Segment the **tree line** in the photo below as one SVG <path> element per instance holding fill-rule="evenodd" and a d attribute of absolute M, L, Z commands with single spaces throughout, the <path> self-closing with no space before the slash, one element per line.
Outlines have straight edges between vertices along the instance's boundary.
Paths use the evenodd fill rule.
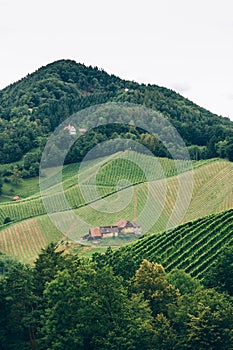
<path fill-rule="evenodd" d="M 105 254 L 95 253 L 91 259 L 84 259 L 75 255 L 66 255 L 52 243 L 38 256 L 33 267 L 21 264 L 2 255 L 0 261 L 0 350 L 28 349 L 59 350 L 130 349 L 134 350 L 171 349 L 205 349 L 228 350 L 232 349 L 233 308 L 232 303 L 233 290 L 232 285 L 232 248 L 227 247 L 201 283 L 183 271 L 176 270 L 166 273 L 162 265 L 144 260 L 139 265 L 135 265 L 131 256 L 111 264 L 112 250 L 108 249 Z"/>
<path fill-rule="evenodd" d="M 34 153 L 42 150 L 49 136 L 59 124 L 74 113 L 91 106 L 108 102 L 128 102 L 145 106 L 163 114 L 178 131 L 189 149 L 191 158 L 195 160 L 216 157 L 227 158 L 233 161 L 233 124 L 229 119 L 218 116 L 200 107 L 171 90 L 154 85 L 139 84 L 121 79 L 95 67 L 88 67 L 69 60 L 61 60 L 41 68 L 34 73 L 0 91 L 0 164 L 9 163 L 22 160 L 25 155 Z M 106 132 L 98 130 L 94 131 L 94 137 L 95 143 L 104 136 L 110 138 L 114 132 L 121 137 L 134 138 L 135 131 L 132 136 L 128 131 L 123 135 L 122 131 L 116 129 L 110 135 Z M 88 137 L 82 140 L 83 149 L 88 149 L 92 146 Z M 24 176 L 32 176 L 36 171 L 25 168 Z M 161 153 L 161 144 L 153 146 L 156 155 Z M 76 148 L 77 156 L 70 158 L 70 162 L 81 156 L 77 151 L 79 144 Z M 152 144 L 146 140 L 148 136 L 142 141 L 148 145 Z M 168 152 L 163 150 L 161 155 L 166 157 Z M 36 166 L 32 160 L 32 168 Z"/>

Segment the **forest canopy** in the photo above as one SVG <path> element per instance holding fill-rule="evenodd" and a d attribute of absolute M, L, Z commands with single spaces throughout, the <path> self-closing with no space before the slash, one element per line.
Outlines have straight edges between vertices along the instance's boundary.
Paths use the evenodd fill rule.
<path fill-rule="evenodd" d="M 175 127 L 185 142 L 191 158 L 196 160 L 215 157 L 226 158 L 233 161 L 233 122 L 226 118 L 214 114 L 197 105 L 173 91 L 156 85 L 149 85 L 123 80 L 96 67 L 88 67 L 70 60 L 60 60 L 41 68 L 24 78 L 0 91 L 0 164 L 10 163 L 22 160 L 27 164 L 21 166 L 24 171 L 24 177 L 38 175 L 38 165 L 42 151 L 49 136 L 60 123 L 75 113 L 88 107 L 109 102 L 127 102 L 147 107 L 162 115 Z M 143 131 L 135 130 L 123 126 L 119 129 L 114 128 L 91 130 L 88 135 L 75 145 L 67 158 L 67 162 L 74 162 L 82 159 L 86 152 L 99 142 L 106 139 L 117 137 L 124 139 L 132 139 L 140 142 L 156 155 L 164 157 L 168 157 L 168 152 L 161 143 L 147 135 L 143 135 Z M 82 125 L 83 129 L 87 125 Z"/>
<path fill-rule="evenodd" d="M 21 264 L 4 256 L 0 256 L 0 342 L 2 350 L 24 349 L 53 350 L 64 349 L 75 350 L 120 349 L 131 350 L 203 349 L 228 350 L 232 349 L 233 308 L 232 303 L 232 290 L 222 287 L 220 291 L 218 287 L 224 276 L 216 276 L 214 268 L 203 282 L 215 284 L 210 288 L 204 287 L 202 283 L 181 270 L 174 270 L 167 274 L 162 265 L 145 260 L 136 266 L 131 259 L 131 276 L 125 276 L 125 267 L 120 259 L 114 268 L 109 263 L 112 253 L 109 249 L 104 255 L 96 253 L 91 260 L 80 258 L 76 255 L 66 255 L 52 243 L 47 248 L 42 250 L 33 267 Z M 232 255 L 227 247 L 218 262 L 219 267 L 224 261 L 230 263 L 228 271 L 232 274 Z"/>

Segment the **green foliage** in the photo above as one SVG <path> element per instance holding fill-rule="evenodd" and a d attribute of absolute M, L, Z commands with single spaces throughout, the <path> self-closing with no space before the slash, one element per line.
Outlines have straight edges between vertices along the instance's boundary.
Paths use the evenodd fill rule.
<path fill-rule="evenodd" d="M 206 275 L 205 274 L 204 282 L 207 286 L 215 288 L 219 291 L 222 292 L 226 292 L 233 296 L 233 246 L 228 246 L 224 247 L 221 253 L 216 258 L 216 260 Z"/>
<path fill-rule="evenodd" d="M 173 328 L 169 319 L 161 313 L 157 315 L 156 316 L 154 320 L 154 334 L 153 341 L 155 348 L 155 349 L 164 350 L 172 350 L 179 349 L 179 344 L 178 335 L 176 331 Z"/>
<path fill-rule="evenodd" d="M 173 326 L 180 335 L 182 340 L 180 349 L 211 349 L 215 350 L 222 349 L 226 349 L 230 350 L 232 346 L 232 340 L 233 312 L 232 303 L 228 300 L 224 294 L 217 293 L 215 290 L 200 288 L 193 293 L 184 294 L 180 299 L 177 306 L 172 310 L 170 316 L 173 320 Z"/>
<path fill-rule="evenodd" d="M 22 178 L 21 173 L 18 167 L 16 165 L 13 169 L 13 172 L 11 177 L 11 181 L 14 185 L 18 185 L 22 183 Z"/>
<path fill-rule="evenodd" d="M 56 251 L 57 247 L 56 244 L 52 243 L 46 248 L 44 250 L 43 248 L 41 253 L 38 257 L 36 261 L 35 260 L 34 277 L 35 293 L 40 296 L 43 294 L 46 284 L 54 279 L 54 277 L 58 271 L 61 267 L 62 257 L 61 258 L 62 251 Z"/>
<path fill-rule="evenodd" d="M 162 265 L 145 260 L 144 259 L 139 268 L 136 272 L 134 286 L 137 292 L 143 293 L 145 300 L 150 301 L 151 309 L 154 316 L 161 313 L 166 316 L 168 315 L 169 306 L 173 304 L 175 305 L 178 300 L 179 296 L 179 291 L 173 285 L 169 284 L 165 275 L 165 272 Z"/>
<path fill-rule="evenodd" d="M 82 263 L 74 269 L 72 268 L 59 273 L 54 281 L 49 284 L 45 292 L 45 297 L 48 307 L 45 313 L 45 321 L 42 331 L 42 347 L 53 349 L 65 349 L 63 348 L 76 349 L 139 349 L 143 339 L 145 349 L 148 348 L 149 337 L 152 333 L 151 316 L 147 303 L 142 301 L 141 296 L 135 296 L 129 299 L 125 290 L 119 277 L 115 277 L 110 269 L 106 267 L 96 270 L 90 265 Z"/>
<path fill-rule="evenodd" d="M 1 349 L 6 350 L 13 350 L 20 349 L 25 350 L 34 349 L 35 342 L 34 323 L 34 297 L 32 293 L 32 273 L 31 268 L 12 261 L 13 262 L 7 264 L 5 272 L 2 278 L 0 278 L 0 302 L 1 306 L 0 321 L 0 339 Z"/>
<path fill-rule="evenodd" d="M 11 218 L 10 217 L 6 217 L 4 220 L 3 224 L 6 224 L 11 222 Z"/>
<path fill-rule="evenodd" d="M 224 295 L 210 289 L 206 289 L 199 285 L 189 276 L 185 276 L 186 282 L 182 293 L 168 281 L 172 279 L 178 284 L 184 272 L 177 271 L 172 275 L 167 275 L 162 265 L 144 260 L 139 267 L 130 283 L 119 276 L 115 275 L 111 267 L 97 259 L 95 263 L 81 259 L 74 255 L 64 255 L 56 250 L 55 245 L 51 245 L 42 251 L 33 269 L 15 262 L 0 255 L 0 304 L 1 308 L 0 319 L 0 342 L 2 350 L 30 349 L 39 350 L 49 349 L 54 350 L 72 349 L 87 350 L 119 350 L 149 350 L 160 349 L 183 350 L 190 349 L 217 350 L 221 349 L 230 350 L 232 343 L 233 309 L 231 301 Z M 191 284 L 196 287 L 191 290 Z M 112 252 L 108 250 L 109 257 Z"/>
<path fill-rule="evenodd" d="M 171 90 L 154 85 L 148 85 L 122 80 L 114 75 L 110 75 L 96 67 L 87 67 L 70 60 L 60 60 L 39 69 L 34 73 L 2 90 L 0 97 L 0 164 L 8 163 L 20 160 L 25 155 L 32 152 L 36 147 L 42 149 L 50 133 L 64 120 L 74 113 L 90 106 L 110 102 L 129 102 L 145 106 L 163 114 L 175 127 L 190 148 L 191 157 L 198 159 L 209 157 L 227 157 L 232 161 L 232 136 L 233 124 L 229 119 L 220 117 L 198 106 Z M 68 163 L 81 160 L 88 150 L 103 139 L 123 137 L 129 141 L 134 140 L 139 141 L 156 155 L 163 157 L 169 156 L 165 147 L 156 137 L 135 129 L 132 121 L 128 128 L 123 124 L 128 120 L 119 120 L 122 124 L 120 128 L 115 125 L 109 134 L 109 129 L 102 127 L 90 132 L 90 136 L 78 141 L 71 149 L 66 159 Z M 32 176 L 37 170 L 31 168 L 31 175 L 27 172 L 30 170 L 25 168 L 24 177 Z M 104 122 L 104 116 L 98 116 L 99 122 Z M 128 92 L 124 91 L 127 86 Z"/>
<path fill-rule="evenodd" d="M 194 293 L 195 290 L 199 288 L 200 288 L 200 284 L 199 280 L 195 279 L 192 278 L 191 275 L 187 274 L 186 272 L 182 270 L 174 269 L 167 275 L 168 282 L 175 286 L 180 292 L 182 294 Z"/>

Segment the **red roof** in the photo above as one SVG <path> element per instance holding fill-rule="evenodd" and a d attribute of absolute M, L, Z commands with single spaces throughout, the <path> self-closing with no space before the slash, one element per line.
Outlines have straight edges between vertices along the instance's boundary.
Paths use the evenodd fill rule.
<path fill-rule="evenodd" d="M 102 237 L 100 230 L 100 228 L 98 227 L 94 228 L 90 228 L 89 230 L 89 233 L 91 237 Z"/>
<path fill-rule="evenodd" d="M 122 228 L 126 226 L 128 222 L 128 220 L 120 220 L 114 225 Z"/>

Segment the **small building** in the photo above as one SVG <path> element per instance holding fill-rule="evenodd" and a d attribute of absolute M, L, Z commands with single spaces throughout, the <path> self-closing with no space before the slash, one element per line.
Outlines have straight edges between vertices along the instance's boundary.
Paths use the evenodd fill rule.
<path fill-rule="evenodd" d="M 69 125 L 64 128 L 64 130 L 68 130 L 70 135 L 76 135 L 76 128 L 73 126 L 69 124 Z"/>
<path fill-rule="evenodd" d="M 129 222 L 131 221 L 125 220 L 120 220 L 114 225 L 118 226 L 119 232 L 119 234 L 125 234 L 129 233 L 140 234 L 141 232 L 141 226 L 135 221 Z"/>
<path fill-rule="evenodd" d="M 141 225 L 134 221 L 131 222 L 127 220 L 119 220 L 115 225 L 107 226 L 103 226 L 92 228 L 89 229 L 89 234 L 83 237 L 84 239 L 91 240 L 101 239 L 108 238 L 112 238 L 117 237 L 121 235 L 128 234 L 141 234 L 142 232 Z"/>
<path fill-rule="evenodd" d="M 102 235 L 102 238 L 110 238 L 117 237 L 119 233 L 119 230 L 117 226 L 113 225 L 114 226 L 102 226 L 100 227 L 100 231 Z"/>
<path fill-rule="evenodd" d="M 69 129 L 69 134 L 72 135 L 76 135 L 76 130 L 74 126 L 71 126 L 70 131 Z"/>
<path fill-rule="evenodd" d="M 101 235 L 100 228 L 98 227 L 94 227 L 96 228 L 91 228 L 89 229 L 89 233 L 87 237 L 88 240 L 92 240 L 101 239 L 102 237 L 102 233 Z"/>
<path fill-rule="evenodd" d="M 15 201 L 19 201 L 20 199 L 20 197 L 18 196 L 14 196 L 12 200 Z"/>
<path fill-rule="evenodd" d="M 141 234 L 142 233 L 142 229 L 140 223 L 139 225 L 136 221 L 132 221 L 131 223 L 133 228 L 134 233 L 137 234 Z"/>

